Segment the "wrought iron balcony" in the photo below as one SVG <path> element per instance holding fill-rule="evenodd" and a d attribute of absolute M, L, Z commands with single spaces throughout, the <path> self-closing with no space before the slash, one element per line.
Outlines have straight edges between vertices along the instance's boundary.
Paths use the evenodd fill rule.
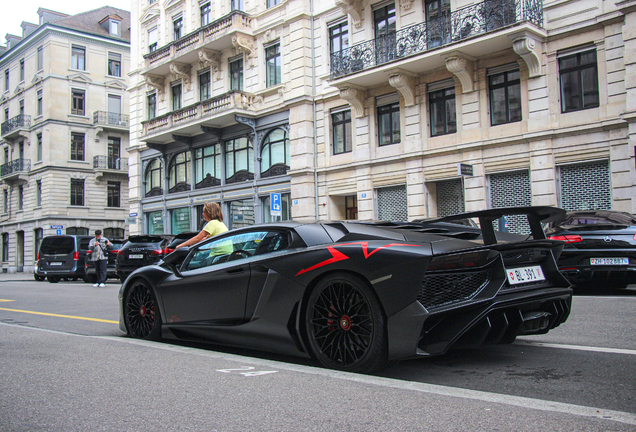
<path fill-rule="evenodd" d="M 128 129 L 130 124 L 128 115 L 118 113 L 102 111 L 95 111 L 93 114 L 93 124 L 102 126 L 106 127 L 123 128 Z"/>
<path fill-rule="evenodd" d="M 3 180 L 13 180 L 19 178 L 20 176 L 29 172 L 31 168 L 31 163 L 30 159 L 16 159 L 0 166 L 0 178 Z"/>
<path fill-rule="evenodd" d="M 243 115 L 250 114 L 255 97 L 253 94 L 240 91 L 231 91 L 224 94 L 194 104 L 142 122 L 143 128 L 141 139 L 159 144 L 164 144 L 174 141 L 173 135 L 180 135 L 191 136 L 201 134 L 201 126 L 216 128 L 225 127 L 236 123 L 234 118 L 235 114 Z"/>
<path fill-rule="evenodd" d="M 251 17 L 244 12 L 236 10 L 223 17 L 176 40 L 148 54 L 144 55 L 146 72 L 162 75 L 169 74 L 168 63 L 176 60 L 183 63 L 191 64 L 199 61 L 201 53 L 196 51 L 201 48 L 218 52 L 231 47 L 235 44 L 242 45 L 241 38 L 233 37 L 237 32 L 246 35 L 250 38 L 252 34 L 251 25 Z"/>
<path fill-rule="evenodd" d="M 1 134 L 3 138 L 11 138 L 19 134 L 19 130 L 28 130 L 31 126 L 31 116 L 22 114 L 21 114 L 2 123 L 0 127 Z"/>
<path fill-rule="evenodd" d="M 109 156 L 94 156 L 93 161 L 93 168 L 100 170 L 122 170 L 127 172 L 128 168 L 128 159 L 124 158 Z"/>
<path fill-rule="evenodd" d="M 354 45 L 337 53 L 331 54 L 331 79 L 364 71 L 384 64 L 403 59 L 500 29 L 521 22 L 529 22 L 541 27 L 543 23 L 543 0 L 487 0 L 449 13 L 443 14 L 437 18 L 402 29 L 394 33 Z"/>

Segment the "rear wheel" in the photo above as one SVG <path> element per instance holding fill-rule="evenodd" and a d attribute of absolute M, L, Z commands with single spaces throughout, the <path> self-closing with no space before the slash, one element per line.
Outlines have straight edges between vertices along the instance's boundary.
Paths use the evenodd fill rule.
<path fill-rule="evenodd" d="M 50 277 L 47 277 L 48 282 L 53 283 L 58 283 L 60 281 L 60 277 L 48 276 Z"/>
<path fill-rule="evenodd" d="M 305 316 L 305 327 L 309 344 L 316 359 L 325 367 L 346 371 L 367 373 L 380 369 L 387 364 L 388 348 L 386 324 L 380 303 L 367 283 L 355 276 L 347 274 L 334 274 L 320 281 L 309 296 Z"/>
<path fill-rule="evenodd" d="M 124 318 L 127 331 L 131 336 L 142 339 L 153 340 L 159 340 L 161 335 L 161 318 L 154 292 L 147 282 L 140 279 L 133 282 L 130 289 L 126 293 L 124 304 Z"/>
<path fill-rule="evenodd" d="M 43 281 L 47 278 L 46 277 L 37 275 L 38 274 L 34 274 L 34 279 L 37 281 Z"/>

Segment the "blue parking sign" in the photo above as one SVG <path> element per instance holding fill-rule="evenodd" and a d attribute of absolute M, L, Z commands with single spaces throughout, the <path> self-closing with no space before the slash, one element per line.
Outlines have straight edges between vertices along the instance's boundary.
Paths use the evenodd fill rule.
<path fill-rule="evenodd" d="M 282 207 L 281 194 L 279 193 L 270 193 L 270 212 L 271 216 L 276 216 L 281 217 L 282 215 Z"/>

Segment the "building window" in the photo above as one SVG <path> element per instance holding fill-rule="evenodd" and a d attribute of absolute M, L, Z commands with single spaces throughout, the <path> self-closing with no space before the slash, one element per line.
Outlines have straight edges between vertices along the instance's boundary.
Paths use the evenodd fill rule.
<path fill-rule="evenodd" d="M 84 227 L 70 227 L 65 230 L 66 235 L 89 235 L 89 229 Z"/>
<path fill-rule="evenodd" d="M 148 41 L 149 53 L 156 51 L 158 42 L 158 32 L 156 27 L 154 28 L 149 30 L 148 33 Z"/>
<path fill-rule="evenodd" d="M 396 37 L 396 11 L 395 4 L 393 3 L 374 10 L 375 47 L 376 61 L 379 64 L 395 59 Z"/>
<path fill-rule="evenodd" d="M 395 102 L 377 107 L 378 123 L 379 145 L 381 146 L 399 143 L 401 139 L 400 128 L 400 113 L 399 102 Z"/>
<path fill-rule="evenodd" d="M 394 187 L 379 188 L 376 190 L 377 206 L 377 220 L 396 221 L 408 221 L 408 202 L 406 186 L 396 186 Z"/>
<path fill-rule="evenodd" d="M 231 0 L 231 10 L 234 11 L 236 10 L 240 11 L 244 11 L 243 0 Z"/>
<path fill-rule="evenodd" d="M 289 140 L 286 132 L 282 129 L 275 129 L 269 133 L 263 142 L 261 154 L 261 176 L 262 178 L 286 174 L 290 163 L 290 149 Z"/>
<path fill-rule="evenodd" d="M 182 17 L 179 17 L 173 20 L 174 40 L 176 40 L 180 39 L 183 35 L 183 21 Z"/>
<path fill-rule="evenodd" d="M 18 186 L 18 210 L 23 210 L 24 193 L 24 189 L 23 185 L 19 185 L 21 186 Z"/>
<path fill-rule="evenodd" d="M 351 118 L 351 111 L 349 110 L 332 113 L 333 144 L 333 154 L 339 154 L 349 152 L 352 150 L 352 141 Z"/>
<path fill-rule="evenodd" d="M 177 234 L 184 232 L 191 231 L 190 224 L 190 207 L 185 207 L 183 208 L 176 208 L 171 211 L 171 234 Z"/>
<path fill-rule="evenodd" d="M 121 77 L 121 54 L 108 52 L 108 75 L 112 76 Z"/>
<path fill-rule="evenodd" d="M 37 180 L 36 183 L 36 207 L 41 207 L 42 203 L 42 182 L 41 180 Z"/>
<path fill-rule="evenodd" d="M 115 239 L 124 239 L 125 235 L 125 230 L 121 228 L 105 228 L 103 231 L 103 235 L 110 240 Z"/>
<path fill-rule="evenodd" d="M 229 66 L 230 74 L 230 89 L 233 90 L 243 91 L 243 59 L 239 59 L 230 62 Z"/>
<path fill-rule="evenodd" d="M 178 154 L 171 160 L 169 168 L 169 193 L 181 192 L 190 190 L 191 166 L 191 161 L 190 152 L 186 151 Z"/>
<path fill-rule="evenodd" d="M 80 179 L 71 179 L 71 191 L 70 204 L 73 206 L 84 206 L 84 180 Z"/>
<path fill-rule="evenodd" d="M 24 100 L 20 100 L 19 103 L 19 114 L 20 116 L 24 116 Z"/>
<path fill-rule="evenodd" d="M 265 49 L 266 59 L 266 80 L 267 88 L 281 83 L 281 63 L 280 44 L 276 44 L 271 46 L 270 46 Z"/>
<path fill-rule="evenodd" d="M 9 259 L 9 234 L 7 233 L 3 233 L 2 236 L 2 261 L 7 262 Z"/>
<path fill-rule="evenodd" d="M 431 136 L 437 136 L 456 132 L 456 119 L 455 96 L 455 87 L 434 91 L 429 93 L 429 108 L 430 114 Z"/>
<path fill-rule="evenodd" d="M 4 189 L 3 194 L 3 213 L 8 213 L 9 207 L 9 200 L 8 189 Z"/>
<path fill-rule="evenodd" d="M 203 101 L 211 97 L 211 89 L 210 74 L 209 70 L 199 74 L 200 101 Z"/>
<path fill-rule="evenodd" d="M 329 28 L 330 48 L 331 54 L 341 54 L 344 49 L 348 48 L 349 44 L 348 29 L 348 22 L 345 21 L 333 26 Z"/>
<path fill-rule="evenodd" d="M 85 48 L 83 47 L 72 46 L 72 55 L 71 68 L 79 70 L 86 70 L 85 57 Z"/>
<path fill-rule="evenodd" d="M 521 121 L 522 117 L 521 107 L 520 76 L 519 70 L 514 70 L 491 75 L 488 78 L 490 99 L 491 125 L 496 125 L 514 122 Z"/>
<path fill-rule="evenodd" d="M 39 71 L 43 70 L 43 47 L 41 46 L 37 48 L 37 70 Z"/>
<path fill-rule="evenodd" d="M 254 201 L 252 198 L 229 202 L 229 210 L 230 218 L 227 224 L 229 229 L 234 229 L 253 225 L 255 224 Z"/>
<path fill-rule="evenodd" d="M 108 137 L 107 160 L 107 165 L 108 169 L 122 169 L 120 162 L 120 156 L 121 142 L 120 138 L 116 137 Z"/>
<path fill-rule="evenodd" d="M 35 136 L 37 137 L 37 161 L 42 161 L 43 153 L 43 148 L 42 135 L 43 134 L 39 133 Z"/>
<path fill-rule="evenodd" d="M 592 108 L 599 106 L 598 72 L 596 51 L 594 50 L 559 57 L 559 63 L 562 113 Z"/>
<path fill-rule="evenodd" d="M 281 193 L 281 217 L 276 217 L 276 221 L 282 221 L 291 220 L 291 211 L 290 213 L 291 205 L 290 207 L 291 198 L 290 194 Z M 266 223 L 272 222 L 273 220 L 271 213 L 271 195 L 267 195 L 261 199 L 262 203 L 263 215 L 263 222 Z"/>
<path fill-rule="evenodd" d="M 23 82 L 25 78 L 24 59 L 21 59 L 19 63 L 20 82 Z"/>
<path fill-rule="evenodd" d="M 4 79 L 4 87 L 5 91 L 9 91 L 10 89 L 10 73 L 9 69 L 7 69 L 5 70 Z"/>
<path fill-rule="evenodd" d="M 147 96 L 148 114 L 148 120 L 152 119 L 156 117 L 156 93 L 152 93 Z"/>
<path fill-rule="evenodd" d="M 225 142 L 226 168 L 226 183 L 233 183 L 254 179 L 254 157 L 252 144 L 246 137 L 230 140 Z"/>
<path fill-rule="evenodd" d="M 210 3 L 206 3 L 200 6 L 201 24 L 202 27 L 207 25 L 210 24 L 211 20 L 211 5 Z"/>
<path fill-rule="evenodd" d="M 559 206 L 567 211 L 586 210 L 610 210 L 612 207 L 612 201 L 611 174 L 608 160 L 598 160 L 596 161 L 558 166 Z"/>
<path fill-rule="evenodd" d="M 195 189 L 217 186 L 221 184 L 221 165 L 222 161 L 221 156 L 221 148 L 220 144 L 213 144 L 215 145 L 197 149 L 195 151 Z"/>
<path fill-rule="evenodd" d="M 358 215 L 357 198 L 356 194 L 351 196 L 345 196 L 345 216 L 346 220 L 357 220 Z"/>
<path fill-rule="evenodd" d="M 109 19 L 109 33 L 112 35 L 116 36 L 120 36 L 121 35 L 120 30 L 121 26 L 119 21 L 111 19 L 110 21 Z"/>
<path fill-rule="evenodd" d="M 81 90 L 72 90 L 72 105 L 71 114 L 80 115 L 85 115 L 85 91 Z"/>
<path fill-rule="evenodd" d="M 281 0 L 267 0 L 267 8 L 270 8 L 274 6 L 279 4 Z"/>
<path fill-rule="evenodd" d="M 153 212 L 147 213 L 147 218 L 148 234 L 163 234 L 164 231 L 162 211 L 157 211 Z"/>
<path fill-rule="evenodd" d="M 181 83 L 177 83 L 177 84 L 172 85 L 172 110 L 175 111 L 181 108 L 182 106 L 182 87 Z"/>
<path fill-rule="evenodd" d="M 75 160 L 84 161 L 85 135 L 80 133 L 72 133 L 71 136 L 72 137 L 71 144 L 71 160 Z"/>
<path fill-rule="evenodd" d="M 145 177 L 145 196 L 147 197 L 161 195 L 163 194 L 163 188 L 162 175 L 163 177 L 161 162 L 157 159 L 153 159 L 149 164 L 146 170 Z"/>
<path fill-rule="evenodd" d="M 43 92 L 42 90 L 38 90 L 37 93 L 37 104 L 36 106 L 37 116 L 41 116 L 43 113 Z"/>
<path fill-rule="evenodd" d="M 109 181 L 107 184 L 107 207 L 120 207 L 120 182 L 115 182 Z"/>
<path fill-rule="evenodd" d="M 431 48 L 440 46 L 450 42 L 451 32 L 452 26 L 451 28 L 450 0 L 425 0 L 425 7 L 427 34 L 427 45 Z"/>

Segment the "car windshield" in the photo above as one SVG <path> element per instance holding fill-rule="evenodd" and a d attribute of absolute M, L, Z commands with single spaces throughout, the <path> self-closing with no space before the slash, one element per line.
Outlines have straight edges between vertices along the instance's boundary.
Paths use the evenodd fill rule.
<path fill-rule="evenodd" d="M 627 213 L 622 213 L 619 212 L 615 213 L 578 213 L 568 214 L 564 220 L 559 224 L 562 225 L 572 226 L 591 225 L 613 225 L 617 224 L 624 225 L 636 225 L 636 221 L 633 216 Z"/>
<path fill-rule="evenodd" d="M 56 238 L 48 238 L 43 240 L 39 251 L 43 254 L 68 254 L 74 251 L 74 239 L 70 237 L 60 237 Z"/>

